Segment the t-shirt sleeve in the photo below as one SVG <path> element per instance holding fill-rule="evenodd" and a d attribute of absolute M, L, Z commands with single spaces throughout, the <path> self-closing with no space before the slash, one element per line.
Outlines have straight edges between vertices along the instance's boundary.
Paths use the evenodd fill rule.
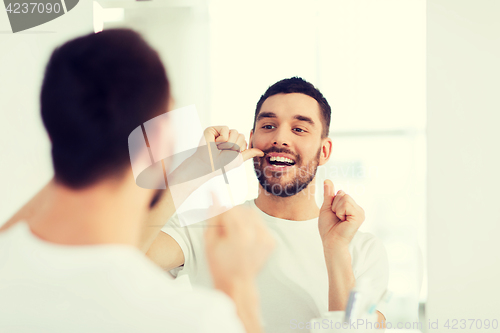
<path fill-rule="evenodd" d="M 358 255 L 360 260 L 359 264 L 356 269 L 355 276 L 356 279 L 362 278 L 369 286 L 373 293 L 375 300 L 380 300 L 387 290 L 389 278 L 389 268 L 387 252 L 381 240 L 372 234 L 366 233 L 363 236 L 363 241 L 360 246 Z M 376 309 L 384 315 L 388 320 L 386 306 L 384 302 L 379 302 Z"/>
<path fill-rule="evenodd" d="M 191 265 L 195 257 L 194 255 L 193 242 L 193 236 L 190 232 L 190 229 L 180 225 L 179 219 L 177 215 L 178 214 L 174 214 L 163 227 L 161 231 L 167 234 L 173 238 L 179 245 L 184 255 L 184 267 Z M 182 265 L 181 267 L 171 270 L 170 273 L 176 278 L 178 271 L 182 269 Z"/>

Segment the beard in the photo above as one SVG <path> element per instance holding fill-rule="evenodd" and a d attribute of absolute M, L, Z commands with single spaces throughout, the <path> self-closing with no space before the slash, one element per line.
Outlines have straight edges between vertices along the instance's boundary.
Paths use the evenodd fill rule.
<path fill-rule="evenodd" d="M 279 148 L 273 147 L 262 152 L 265 153 L 264 157 L 254 157 L 253 160 L 255 173 L 260 184 L 267 193 L 284 198 L 295 195 L 305 189 L 314 178 L 319 164 L 321 151 L 321 147 L 319 148 L 315 158 L 306 162 L 298 155 L 285 148 Z M 267 159 L 267 154 L 272 152 L 279 153 L 285 153 L 294 156 L 295 163 L 289 170 L 283 171 L 278 171 L 266 170 L 266 165 L 270 165 Z M 288 174 L 292 174 L 291 179 L 287 180 L 283 178 Z"/>

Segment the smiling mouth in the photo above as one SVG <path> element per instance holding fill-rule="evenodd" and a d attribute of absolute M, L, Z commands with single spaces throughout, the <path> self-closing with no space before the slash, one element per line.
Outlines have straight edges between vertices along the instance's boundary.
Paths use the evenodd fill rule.
<path fill-rule="evenodd" d="M 268 163 L 274 166 L 279 167 L 286 167 L 295 165 L 295 161 L 292 160 L 287 158 L 283 157 L 272 156 L 267 158 Z"/>

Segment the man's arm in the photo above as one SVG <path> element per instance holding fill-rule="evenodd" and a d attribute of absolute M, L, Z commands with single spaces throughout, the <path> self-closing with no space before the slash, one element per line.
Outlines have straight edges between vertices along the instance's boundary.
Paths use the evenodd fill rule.
<path fill-rule="evenodd" d="M 239 134 L 236 130 L 231 130 L 226 126 L 215 126 L 207 128 L 204 132 L 204 138 L 206 142 L 216 142 L 217 145 L 225 145 L 229 147 L 221 147 L 219 151 L 212 154 L 213 161 L 205 161 L 197 155 L 206 156 L 201 150 L 208 146 L 203 146 L 190 158 L 185 161 L 175 170 L 169 176 L 170 179 L 189 179 L 192 174 L 198 174 L 201 168 L 209 167 L 213 163 L 217 163 L 218 158 L 224 160 L 226 154 L 225 150 L 233 150 L 240 151 L 244 161 L 258 155 L 264 154 L 259 150 L 254 148 L 250 149 L 246 149 L 247 144 L 243 135 Z M 174 214 L 176 209 L 169 189 L 167 188 L 160 201 L 150 212 L 145 220 L 145 227 L 140 239 L 139 248 L 146 253 L 159 234 L 161 229 L 164 225 Z M 0 232 L 7 229 L 12 225 L 18 221 L 28 219 L 42 209 L 46 198 L 50 193 L 51 189 L 54 184 L 53 178 L 40 191 L 0 228 Z M 176 190 L 176 202 L 180 203 L 188 197 L 193 191 L 211 178 L 214 175 L 208 172 L 206 176 L 200 177 L 190 182 L 183 186 L 182 191 Z"/>
<path fill-rule="evenodd" d="M 343 245 L 340 243 L 335 246 L 329 247 L 325 255 L 326 262 L 329 281 L 329 292 L 328 296 L 329 304 L 329 311 L 344 311 L 346 307 L 350 291 L 354 287 L 356 282 L 351 265 L 351 256 L 347 246 Z M 385 328 L 385 316 L 377 310 L 377 320 L 380 324 L 379 328 Z"/>
<path fill-rule="evenodd" d="M 155 264 L 168 271 L 179 266 L 183 265 L 185 260 L 183 252 L 181 248 L 177 242 L 169 235 L 163 232 L 159 232 L 159 233 L 149 248 L 146 253 L 147 257 L 151 259 Z"/>
<path fill-rule="evenodd" d="M 324 184 L 324 201 L 320 211 L 318 222 L 318 226 L 323 245 L 325 258 L 329 279 L 329 311 L 341 311 L 345 310 L 350 290 L 355 286 L 355 278 L 352 269 L 349 248 L 350 243 L 364 219 L 364 212 L 362 208 L 358 206 L 350 196 L 341 191 L 336 194 L 333 184 L 330 180 L 326 180 Z"/>
<path fill-rule="evenodd" d="M 176 203 L 180 204 L 195 190 L 213 177 L 213 165 L 219 165 L 221 161 L 228 160 L 227 156 L 234 151 L 241 152 L 241 159 L 236 159 L 226 166 L 226 171 L 255 156 L 262 156 L 263 152 L 255 148 L 248 149 L 244 136 L 237 131 L 226 126 L 215 126 L 207 128 L 204 132 L 204 139 L 206 143 L 215 142 L 218 148 L 215 152 L 209 150 L 209 155 L 202 149 L 208 149 L 208 145 L 201 145 L 195 154 L 186 160 L 167 177 L 174 182 L 183 182 L 183 187 L 175 189 Z M 175 212 L 176 208 L 168 187 L 159 202 L 148 215 L 140 244 L 140 249 L 147 254 L 155 263 L 164 268 L 172 269 L 184 263 L 184 256 L 180 247 L 173 238 L 159 231 Z M 205 174 L 204 176 L 191 179 L 194 175 Z"/>
<path fill-rule="evenodd" d="M 355 285 L 355 279 L 351 264 L 351 256 L 347 246 L 338 245 L 329 248 L 325 252 L 325 256 L 329 282 L 329 311 L 344 311 L 346 307 L 350 291 Z"/>
<path fill-rule="evenodd" d="M 365 218 L 364 210 L 348 195 L 344 192 L 339 190 L 336 195 L 334 187 L 330 180 L 326 180 L 324 186 L 324 201 L 320 210 L 320 214 L 318 224 L 320 235 L 322 240 L 329 281 L 329 311 L 344 311 L 346 307 L 350 291 L 355 285 L 355 279 L 351 264 L 351 256 L 348 247 L 355 234 L 363 222 Z M 377 311 L 378 321 L 381 325 L 381 328 L 385 328 L 385 318 L 381 313 Z"/>
<path fill-rule="evenodd" d="M 258 273 L 274 248 L 274 240 L 256 212 L 245 207 L 236 207 L 214 218 L 209 221 L 210 228 L 205 229 L 205 244 L 208 262 L 215 288 L 227 294 L 235 304 L 238 315 L 244 326 L 247 333 L 258 333 L 263 331 L 260 321 L 260 311 L 258 295 L 255 279 Z"/>

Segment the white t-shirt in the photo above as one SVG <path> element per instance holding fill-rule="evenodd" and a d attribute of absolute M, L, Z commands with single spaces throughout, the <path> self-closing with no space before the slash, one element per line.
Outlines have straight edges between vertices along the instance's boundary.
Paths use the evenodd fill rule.
<path fill-rule="evenodd" d="M 59 245 L 45 241 L 33 235 L 27 223 L 19 222 L 0 234 L 0 332 L 48 332 L 53 333 L 66 332 L 164 332 L 244 332 L 243 326 L 237 317 L 234 305 L 226 294 L 213 290 L 180 290 L 172 279 L 137 249 L 131 246 L 111 244 L 78 246 Z"/>
<path fill-rule="evenodd" d="M 263 212 L 255 205 L 253 199 L 242 204 L 257 210 L 275 238 L 276 247 L 257 279 L 264 327 L 268 333 L 296 332 L 299 323 L 306 323 L 314 318 L 319 318 L 328 311 L 328 277 L 322 243 L 318 228 L 318 218 L 304 221 L 292 221 L 273 217 Z M 161 229 L 176 240 L 184 253 L 185 265 L 170 272 L 179 279 L 188 275 L 191 284 L 214 288 L 205 255 L 203 237 L 206 221 L 185 227 L 180 227 L 176 215 Z M 372 234 L 358 231 L 349 245 L 349 250 L 351 255 L 353 272 L 356 279 L 361 277 L 377 298 L 382 296 L 388 286 L 388 263 L 386 251 L 381 241 Z M 385 310 L 381 304 L 377 310 L 386 315 Z"/>

